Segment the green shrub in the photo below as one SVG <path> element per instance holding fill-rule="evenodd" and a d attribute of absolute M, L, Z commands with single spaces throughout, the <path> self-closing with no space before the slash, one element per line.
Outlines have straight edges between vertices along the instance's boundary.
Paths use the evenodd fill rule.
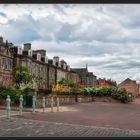
<path fill-rule="evenodd" d="M 91 89 L 89 88 L 84 88 L 83 93 L 85 95 L 90 95 L 91 93 Z"/>
<path fill-rule="evenodd" d="M 122 90 L 117 90 L 117 92 L 113 92 L 111 95 L 112 98 L 119 100 L 124 103 L 126 103 L 130 102 L 130 99 L 126 90 L 124 89 L 120 89 Z"/>
<path fill-rule="evenodd" d="M 61 78 L 57 83 L 57 84 L 71 87 L 74 87 L 74 83 L 72 81 L 68 80 L 65 78 Z"/>
<path fill-rule="evenodd" d="M 91 87 L 84 88 L 83 93 L 83 95 L 87 95 L 100 96 L 98 97 L 105 96 L 109 96 L 117 100 L 119 100 L 124 103 L 126 103 L 130 101 L 130 99 L 126 90 L 125 89 L 121 90 L 117 89 L 117 88 L 112 86 L 112 87 L 95 88 L 89 88 Z"/>
<path fill-rule="evenodd" d="M 87 87 L 83 89 L 83 94 L 86 95 L 96 95 L 96 89 L 95 88 Z"/>
<path fill-rule="evenodd" d="M 11 87 L 13 86 L 10 86 L 6 88 L 4 87 L 0 87 L 0 98 L 3 99 L 1 98 L 6 99 L 8 94 L 13 102 L 14 101 L 17 105 L 19 102 L 20 95 L 24 95 L 23 96 L 27 95 L 27 94 L 29 90 L 28 88 L 25 88 L 21 90 L 22 89 L 18 89 Z"/>

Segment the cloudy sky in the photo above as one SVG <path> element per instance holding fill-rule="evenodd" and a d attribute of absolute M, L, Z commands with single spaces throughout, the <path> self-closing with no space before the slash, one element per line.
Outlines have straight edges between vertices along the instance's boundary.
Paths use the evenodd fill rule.
<path fill-rule="evenodd" d="M 88 63 L 88 70 L 92 72 L 98 77 L 104 78 L 102 77 L 110 78 L 118 83 L 122 82 L 126 78 L 128 77 L 140 83 L 140 5 L 120 4 L 113 4 L 109 5 L 105 4 L 41 4 L 22 4 L 18 5 L 12 4 L 9 5 L 5 4 L 0 4 L 0 35 L 1 35 L 10 42 L 12 42 L 16 45 L 21 45 L 22 47 L 24 43 L 30 42 L 32 45 L 32 49 L 36 49 L 41 48 L 47 50 L 47 55 L 50 59 L 54 56 L 60 56 L 60 58 L 66 60 L 69 65 L 74 68 L 78 67 L 84 68 Z"/>

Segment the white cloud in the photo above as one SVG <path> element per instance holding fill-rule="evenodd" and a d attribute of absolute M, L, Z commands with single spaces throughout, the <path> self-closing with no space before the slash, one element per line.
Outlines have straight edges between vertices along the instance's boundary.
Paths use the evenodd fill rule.
<path fill-rule="evenodd" d="M 6 24 L 8 22 L 7 18 L 4 17 L 0 15 L 0 24 Z"/>
<path fill-rule="evenodd" d="M 6 39 L 20 45 L 26 42 L 31 42 L 33 49 L 41 48 L 47 50 L 47 55 L 51 58 L 54 56 L 60 56 L 61 59 L 65 59 L 72 67 L 85 67 L 87 63 L 89 66 L 89 70 L 95 72 L 93 73 L 99 77 L 104 77 L 111 78 L 119 83 L 126 78 L 129 77 L 136 80 L 140 82 L 140 75 L 139 71 L 140 67 L 140 54 L 139 56 L 140 48 L 140 22 L 139 18 L 140 14 L 140 5 L 129 5 L 127 4 L 123 5 L 117 4 L 114 5 L 100 4 L 45 4 L 12 4 L 8 5 L 0 5 L 0 26 L 1 30 L 0 32 L 4 37 Z"/>

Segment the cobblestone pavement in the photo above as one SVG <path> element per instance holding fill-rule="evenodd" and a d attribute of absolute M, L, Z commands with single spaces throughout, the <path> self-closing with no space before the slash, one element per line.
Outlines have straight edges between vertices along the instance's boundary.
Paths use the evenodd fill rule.
<path fill-rule="evenodd" d="M 6 110 L 0 110 L 0 118 L 5 117 L 6 117 Z M 15 116 L 19 115 L 19 111 L 11 111 L 11 116 Z M 27 113 L 28 112 L 23 112 L 23 114 Z"/>
<path fill-rule="evenodd" d="M 79 137 L 88 136 L 95 136 L 100 137 L 104 136 L 111 137 L 113 136 L 118 137 L 123 136 L 121 137 L 128 136 L 140 136 L 140 120 L 139 122 L 140 114 L 140 101 L 138 100 L 131 104 L 110 103 L 102 102 L 84 103 L 73 105 L 68 105 L 64 107 L 60 106 L 60 112 L 57 112 L 55 107 L 54 109 L 54 113 L 50 113 L 50 108 L 48 108 L 44 114 L 41 109 L 36 109 L 35 115 L 30 112 L 23 112 L 23 115 L 21 116 L 18 115 L 18 111 L 11 111 L 12 118 L 8 121 L 5 117 L 5 110 L 0 110 L 0 136 L 41 136 L 39 137 L 52 136 L 56 137 L 63 136 L 81 136 Z"/>
<path fill-rule="evenodd" d="M 82 125 L 93 126 L 113 128 L 127 129 L 140 130 L 140 105 L 138 104 L 123 104 L 117 103 L 97 102 L 93 102 L 91 103 L 82 103 L 74 105 L 69 105 L 65 106 L 65 110 L 63 107 L 60 107 L 60 112 L 54 111 L 56 112 L 52 113 L 48 110 L 44 113 L 43 113 L 41 108 L 41 112 L 36 112 L 35 114 L 29 113 L 22 114 L 25 119 L 39 120 L 53 122 L 62 123 L 77 124 Z M 18 116 L 14 116 L 12 117 L 16 117 Z"/>
<path fill-rule="evenodd" d="M 14 136 L 19 137 L 17 136 L 26 137 L 34 136 L 43 137 L 48 137 L 46 136 L 53 137 L 61 137 L 65 136 L 72 137 L 85 137 L 83 136 L 91 137 L 95 137 L 93 136 L 99 137 L 103 137 L 101 136 L 108 137 L 128 137 L 130 136 L 135 137 L 140 136 L 140 131 L 138 130 L 130 130 L 124 129 L 110 128 L 100 127 L 88 126 L 72 124 L 61 123 L 57 123 L 44 121 L 33 120 L 20 118 L 13 118 L 13 117 L 9 120 L 2 118 L 0 120 L 0 136 L 3 137 L 12 137 Z"/>

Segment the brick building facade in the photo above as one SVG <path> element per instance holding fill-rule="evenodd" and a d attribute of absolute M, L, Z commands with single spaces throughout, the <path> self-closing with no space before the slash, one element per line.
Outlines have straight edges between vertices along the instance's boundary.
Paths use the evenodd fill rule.
<path fill-rule="evenodd" d="M 102 80 L 100 77 L 97 81 L 97 87 L 104 87 L 115 86 L 116 87 L 117 86 L 116 82 L 111 80 L 112 79 L 107 79 L 103 78 Z"/>
<path fill-rule="evenodd" d="M 126 89 L 129 93 L 133 95 L 133 97 L 138 97 L 139 93 L 139 88 L 137 83 L 135 83 L 137 82 L 128 78 L 127 79 L 123 81 L 123 82 L 118 85 L 118 88 L 121 89 Z"/>

